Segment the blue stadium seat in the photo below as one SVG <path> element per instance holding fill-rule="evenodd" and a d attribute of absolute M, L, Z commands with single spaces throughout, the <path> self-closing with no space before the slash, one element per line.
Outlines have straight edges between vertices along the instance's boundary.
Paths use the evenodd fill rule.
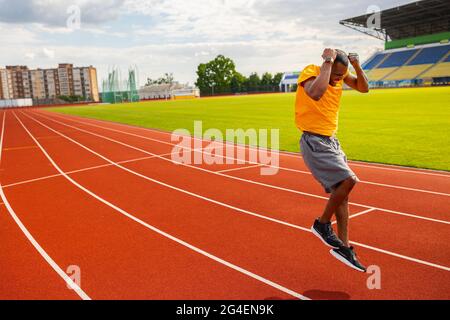
<path fill-rule="evenodd" d="M 285 81 L 286 80 L 298 79 L 299 78 L 299 74 L 295 74 L 293 75 L 289 75 L 285 77 Z"/>
<path fill-rule="evenodd" d="M 387 55 L 385 54 L 378 54 L 375 56 L 369 61 L 362 65 L 363 69 L 368 70 L 369 70 L 375 67 L 378 63 L 382 61 L 382 59 Z"/>
<path fill-rule="evenodd" d="M 446 62 L 450 62 L 450 55 L 443 61 Z"/>
<path fill-rule="evenodd" d="M 379 68 L 397 67 L 401 66 L 417 52 L 417 48 L 413 50 L 400 51 L 392 53 L 390 57 L 379 66 Z"/>
<path fill-rule="evenodd" d="M 407 65 L 411 65 L 428 64 L 436 63 L 445 56 L 445 55 L 450 49 L 450 45 L 446 45 L 444 46 L 440 46 L 425 48 Z"/>

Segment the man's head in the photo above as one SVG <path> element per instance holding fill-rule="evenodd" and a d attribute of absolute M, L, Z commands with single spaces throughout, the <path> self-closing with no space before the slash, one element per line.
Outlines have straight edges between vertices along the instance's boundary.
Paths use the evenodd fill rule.
<path fill-rule="evenodd" d="M 344 51 L 337 49 L 335 49 L 336 53 L 336 57 L 334 63 L 332 67 L 329 85 L 335 86 L 339 81 L 343 79 L 343 78 L 347 72 L 349 63 L 349 60 L 347 55 Z"/>

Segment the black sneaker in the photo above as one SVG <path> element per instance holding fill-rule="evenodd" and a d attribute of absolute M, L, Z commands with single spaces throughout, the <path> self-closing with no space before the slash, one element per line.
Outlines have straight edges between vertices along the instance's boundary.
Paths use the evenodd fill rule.
<path fill-rule="evenodd" d="M 330 252 L 334 257 L 348 266 L 352 268 L 361 272 L 366 272 L 366 267 L 363 266 L 358 260 L 356 254 L 353 249 L 353 247 L 349 247 L 343 246 L 338 249 L 334 249 L 330 250 Z"/>
<path fill-rule="evenodd" d="M 342 241 L 337 237 L 331 225 L 331 222 L 325 223 L 321 223 L 320 224 L 319 219 L 316 219 L 312 227 L 311 228 L 312 233 L 322 240 L 323 243 L 329 247 L 336 249 L 337 249 L 344 245 Z"/>

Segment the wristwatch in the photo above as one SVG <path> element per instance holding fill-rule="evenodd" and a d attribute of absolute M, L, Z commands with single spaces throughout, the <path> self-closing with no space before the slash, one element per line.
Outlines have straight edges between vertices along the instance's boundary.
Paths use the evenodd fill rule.
<path fill-rule="evenodd" d="M 334 62 L 333 58 L 329 57 L 328 57 L 324 59 L 324 62 L 328 63 L 332 63 L 330 64 L 334 63 Z"/>

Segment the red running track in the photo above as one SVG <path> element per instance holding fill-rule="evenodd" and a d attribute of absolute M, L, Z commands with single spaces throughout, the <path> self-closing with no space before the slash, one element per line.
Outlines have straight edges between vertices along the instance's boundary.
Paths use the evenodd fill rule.
<path fill-rule="evenodd" d="M 450 247 L 449 243 L 450 173 L 352 162 L 351 166 L 362 180 L 351 199 L 351 238 L 362 261 L 368 265 L 377 265 L 381 271 L 381 289 L 370 290 L 367 286 L 368 275 L 354 271 L 335 260 L 324 246 L 308 230 L 313 220 L 321 212 L 327 197 L 304 167 L 301 156 L 280 152 L 279 173 L 273 176 L 261 176 L 258 164 L 177 165 L 170 160 L 173 147 L 169 133 L 90 119 L 54 114 L 40 110 L 12 111 L 1 112 L 1 185 L 3 204 L 0 208 L 3 253 L 0 263 L 0 298 L 5 299 L 401 299 L 450 299 Z M 68 266 L 79 266 L 81 283 L 69 290 L 66 283 Z M 225 145 L 230 148 L 251 153 L 251 148 Z M 201 148 L 209 145 L 208 141 L 196 141 Z M 201 153 L 189 150 L 192 155 Z"/>

